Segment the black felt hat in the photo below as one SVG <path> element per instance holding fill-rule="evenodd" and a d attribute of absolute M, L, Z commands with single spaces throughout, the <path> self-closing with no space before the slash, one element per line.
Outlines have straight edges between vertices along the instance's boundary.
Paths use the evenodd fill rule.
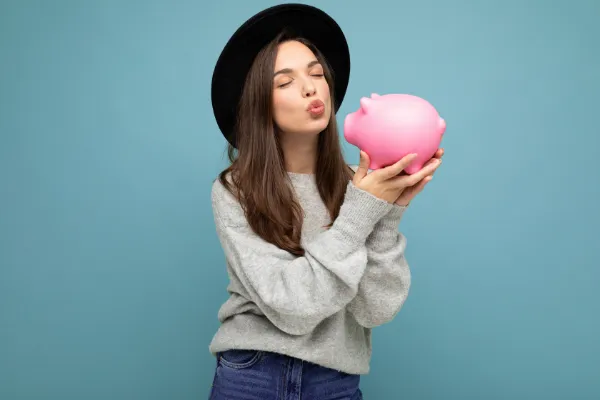
<path fill-rule="evenodd" d="M 325 57 L 333 72 L 335 89 L 334 110 L 337 112 L 344 98 L 348 84 L 350 71 L 350 55 L 345 35 L 339 26 L 328 14 L 317 8 L 303 4 L 283 4 L 268 8 L 254 15 L 239 27 L 226 44 L 217 61 L 212 78 L 211 97 L 213 110 L 217 123 L 225 138 L 236 148 L 235 127 L 237 108 L 247 74 L 258 52 L 284 30 L 296 37 L 302 37 L 313 43 Z"/>

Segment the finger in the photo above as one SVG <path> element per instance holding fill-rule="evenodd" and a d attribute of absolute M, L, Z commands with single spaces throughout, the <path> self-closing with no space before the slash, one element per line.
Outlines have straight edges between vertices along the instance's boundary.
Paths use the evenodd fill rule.
<path fill-rule="evenodd" d="M 360 151 L 360 158 L 359 165 L 355 174 L 355 178 L 359 180 L 363 179 L 366 175 L 367 175 L 370 162 L 370 160 L 368 156 L 364 151 Z"/>
<path fill-rule="evenodd" d="M 411 162 L 418 156 L 414 153 L 412 153 L 405 156 L 397 162 L 389 166 L 376 171 L 378 175 L 385 179 L 390 179 L 395 177 L 399 175 L 405 168 L 409 166 Z"/>
<path fill-rule="evenodd" d="M 433 172 L 431 172 L 431 175 L 433 175 L 437 170 L 442 161 L 440 157 L 440 159 L 436 158 L 433 158 L 425 164 L 424 168 L 429 167 L 429 168 L 433 168 Z M 432 165 L 432 164 L 436 164 L 437 165 Z"/>
<path fill-rule="evenodd" d="M 432 178 L 432 176 L 430 175 L 424 178 L 415 185 L 410 188 L 409 195 L 413 197 L 417 194 L 422 191 L 427 184 Z"/>
<path fill-rule="evenodd" d="M 411 201 L 418 193 L 420 193 L 431 180 L 433 178 L 431 175 L 427 176 L 414 186 L 413 187 L 412 193 L 410 193 L 411 197 Z"/>
<path fill-rule="evenodd" d="M 432 158 L 428 161 L 427 161 L 423 167 L 424 168 L 430 165 L 439 161 L 440 159 L 436 157 Z"/>
<path fill-rule="evenodd" d="M 415 185 L 426 177 L 433 174 L 436 170 L 442 163 L 441 159 L 431 159 L 425 166 L 415 173 L 411 175 L 402 176 L 403 182 L 400 183 L 409 186 L 413 186 Z"/>
<path fill-rule="evenodd" d="M 432 180 L 433 177 L 431 175 L 427 176 L 415 185 L 408 188 L 404 190 L 396 202 L 405 204 L 411 202 L 414 197 L 424 189 L 428 182 Z"/>

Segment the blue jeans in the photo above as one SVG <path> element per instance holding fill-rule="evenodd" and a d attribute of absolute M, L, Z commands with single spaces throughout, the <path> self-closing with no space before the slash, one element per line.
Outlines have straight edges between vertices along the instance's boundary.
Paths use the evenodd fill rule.
<path fill-rule="evenodd" d="M 230 350 L 217 354 L 217 363 L 210 395 L 210 400 L 341 400 L 363 400 L 362 394 L 359 388 L 360 375 L 354 375 L 327 368 L 291 357 L 270 352 L 251 350 Z"/>

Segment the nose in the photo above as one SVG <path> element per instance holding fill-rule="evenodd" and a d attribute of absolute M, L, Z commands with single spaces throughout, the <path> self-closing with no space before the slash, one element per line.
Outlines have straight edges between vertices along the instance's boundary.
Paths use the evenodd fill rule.
<path fill-rule="evenodd" d="M 302 90 L 303 90 L 303 97 L 310 97 L 315 95 L 316 91 L 316 89 L 314 85 L 310 82 L 306 82 Z"/>

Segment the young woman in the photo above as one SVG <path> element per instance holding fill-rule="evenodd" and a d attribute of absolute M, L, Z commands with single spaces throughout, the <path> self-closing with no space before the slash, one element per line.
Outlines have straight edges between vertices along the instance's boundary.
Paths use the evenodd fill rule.
<path fill-rule="evenodd" d="M 368 156 L 363 153 L 356 172 L 345 163 L 341 150 L 335 116 L 345 93 L 349 75 L 349 56 L 344 36 L 335 21 L 315 7 L 294 4 L 270 8 L 251 18 L 231 38 L 220 57 L 213 76 L 212 99 L 217 123 L 230 144 L 231 165 L 215 180 L 212 190 L 212 203 L 217 232 L 226 257 L 230 296 L 219 312 L 220 326 L 209 348 L 218 359 L 210 399 L 361 399 L 360 375 L 368 373 L 371 353 L 371 329 L 392 320 L 406 299 L 410 283 L 410 272 L 404 256 L 405 239 L 397 228 L 407 204 L 423 189 L 440 163 L 442 150 L 420 171 L 412 175 L 401 173 L 412 160 L 410 155 L 391 166 L 370 173 Z"/>

